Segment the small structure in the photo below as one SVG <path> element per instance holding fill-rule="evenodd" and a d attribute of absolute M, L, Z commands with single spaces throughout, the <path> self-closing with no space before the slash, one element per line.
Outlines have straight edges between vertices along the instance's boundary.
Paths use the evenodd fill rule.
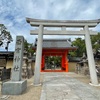
<path fill-rule="evenodd" d="M 22 74 L 22 78 L 28 78 L 29 80 L 30 76 L 31 78 L 33 74 L 32 63 L 32 59 L 30 59 L 26 56 L 24 56 L 23 59 Z"/>
<path fill-rule="evenodd" d="M 69 64 L 68 62 L 69 70 L 71 72 L 76 72 L 76 66 L 79 61 L 81 61 L 81 57 L 73 57 L 69 55 L 68 56 L 68 60 Z"/>
<path fill-rule="evenodd" d="M 87 75 L 90 75 L 89 69 L 88 60 L 86 56 L 84 56 L 80 59 L 82 60 L 78 62 L 76 66 L 76 73 Z M 99 76 L 100 78 L 100 50 L 98 50 L 94 55 L 95 64 L 97 76 Z"/>
<path fill-rule="evenodd" d="M 22 71 L 22 78 L 27 78 L 28 76 L 28 59 L 25 55 L 23 58 L 23 62 Z"/>
<path fill-rule="evenodd" d="M 100 66 L 100 47 L 94 55 L 95 60 L 96 64 L 96 66 Z"/>
<path fill-rule="evenodd" d="M 78 48 L 71 46 L 71 42 L 67 39 L 43 39 L 42 54 L 41 70 L 43 72 L 53 72 L 51 71 L 56 72 L 62 72 L 60 71 L 68 72 L 68 61 L 67 57 L 69 50 L 75 50 Z M 53 70 L 55 69 L 49 70 L 45 68 L 45 60 L 47 56 L 60 56 L 61 58 L 61 70 Z M 37 50 L 36 49 L 37 43 L 37 38 L 35 41 L 34 47 L 33 45 L 33 49 Z M 51 66 L 54 66 L 54 62 L 53 65 Z"/>

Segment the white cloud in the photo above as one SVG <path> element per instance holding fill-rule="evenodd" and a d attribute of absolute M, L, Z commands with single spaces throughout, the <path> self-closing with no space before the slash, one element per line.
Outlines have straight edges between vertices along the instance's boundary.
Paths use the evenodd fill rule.
<path fill-rule="evenodd" d="M 15 41 L 16 34 L 17 35 L 24 35 L 25 39 L 26 38 L 31 44 L 36 36 L 30 36 L 29 34 L 31 27 L 26 21 L 26 17 L 34 18 L 45 19 L 52 19 L 61 20 L 78 19 L 96 19 L 100 18 L 100 12 L 99 14 L 100 5 L 99 7 L 100 1 L 100 0 L 66 0 L 0 0 L 0 23 L 6 24 L 5 25 L 11 33 Z M 10 50 L 14 50 L 14 42 L 9 46 Z M 95 29 L 95 30 L 100 31 L 100 28 L 97 26 Z M 44 37 L 48 38 L 52 36 L 44 36 Z M 60 38 L 56 36 L 55 36 L 55 38 Z M 65 36 L 59 36 L 62 38 Z M 71 37 L 73 38 L 72 35 Z M 1 47 L 0 49 L 1 51 Z M 66 37 L 67 39 L 67 36 Z"/>

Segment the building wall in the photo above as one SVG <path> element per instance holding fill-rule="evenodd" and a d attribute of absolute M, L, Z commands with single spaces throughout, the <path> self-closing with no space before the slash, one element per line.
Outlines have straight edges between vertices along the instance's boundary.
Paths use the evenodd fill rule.
<path fill-rule="evenodd" d="M 75 69 L 76 65 L 77 62 L 69 62 L 68 65 L 68 72 L 75 72 L 76 68 Z M 9 60 L 8 59 L 6 68 L 12 68 L 13 64 L 13 60 Z M 32 68 L 34 71 L 35 62 L 32 62 Z M 98 63 L 100 66 L 100 61 Z"/>
<path fill-rule="evenodd" d="M 13 64 L 13 60 L 9 60 L 8 59 L 6 68 L 9 69 L 7 68 L 12 68 Z"/>
<path fill-rule="evenodd" d="M 68 72 L 75 72 L 76 63 L 78 62 L 69 62 L 68 65 L 68 70 L 69 68 Z"/>

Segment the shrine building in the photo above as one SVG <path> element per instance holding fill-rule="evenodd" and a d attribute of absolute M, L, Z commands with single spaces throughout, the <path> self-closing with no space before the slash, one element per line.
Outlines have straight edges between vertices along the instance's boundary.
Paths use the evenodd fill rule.
<path fill-rule="evenodd" d="M 71 45 L 71 42 L 67 39 L 43 39 L 42 52 L 42 56 L 41 67 L 40 71 L 41 69 L 41 72 L 68 72 L 69 71 L 68 68 L 69 70 L 68 65 L 68 59 L 67 55 L 68 57 L 68 52 L 71 50 L 76 50 L 77 48 Z M 51 57 L 52 59 L 52 57 L 56 56 L 54 57 L 60 57 L 61 58 L 60 61 L 61 59 L 60 64 L 60 69 L 54 68 L 53 69 L 51 68 L 52 66 L 56 67 L 57 66 L 57 62 L 56 64 L 53 64 L 49 65 L 51 64 L 47 65 L 46 62 L 46 60 L 49 60 L 46 58 Z M 36 50 L 37 43 L 37 39 L 36 38 L 34 45 L 33 44 L 33 49 Z M 50 68 L 47 67 L 51 66 L 50 67 Z"/>

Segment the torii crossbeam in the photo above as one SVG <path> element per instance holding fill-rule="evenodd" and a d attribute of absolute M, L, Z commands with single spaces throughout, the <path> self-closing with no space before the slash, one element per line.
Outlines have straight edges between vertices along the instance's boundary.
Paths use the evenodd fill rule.
<path fill-rule="evenodd" d="M 44 35 L 85 35 L 85 30 L 76 31 L 62 30 L 50 30 L 44 29 L 43 34 Z M 38 35 L 39 31 L 40 30 L 31 30 L 30 33 L 32 35 Z M 99 33 L 96 31 L 89 30 L 90 35 L 97 35 Z"/>

